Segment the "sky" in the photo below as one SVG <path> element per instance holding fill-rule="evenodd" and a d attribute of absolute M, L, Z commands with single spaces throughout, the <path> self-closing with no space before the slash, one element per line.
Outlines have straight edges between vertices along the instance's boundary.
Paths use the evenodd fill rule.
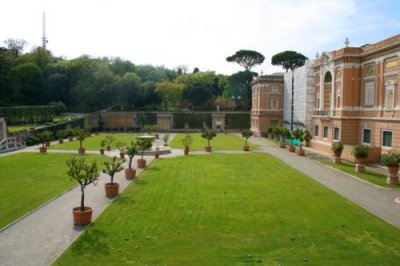
<path fill-rule="evenodd" d="M 231 74 L 243 69 L 238 64 L 225 62 L 227 57 L 242 49 L 259 51 L 266 58 L 263 64 L 254 68 L 255 72 L 267 74 L 282 71 L 280 67 L 271 66 L 271 58 L 274 54 L 287 50 L 294 50 L 314 59 L 317 52 L 330 51 L 343 47 L 345 38 L 349 38 L 350 46 L 358 46 L 379 41 L 400 33 L 400 0 L 195 0 L 25 0 L 11 1 L 1 0 L 0 19 L 0 46 L 4 46 L 5 39 L 25 39 L 28 43 L 25 52 L 29 52 L 33 47 L 41 45 L 42 31 L 42 13 L 46 11 L 46 33 L 48 41 L 47 48 L 56 56 L 72 59 L 85 54 L 94 57 L 120 57 L 136 64 L 162 65 L 173 69 L 180 65 L 186 65 L 191 72 L 196 66 L 202 71 L 213 71 L 224 74 Z"/>

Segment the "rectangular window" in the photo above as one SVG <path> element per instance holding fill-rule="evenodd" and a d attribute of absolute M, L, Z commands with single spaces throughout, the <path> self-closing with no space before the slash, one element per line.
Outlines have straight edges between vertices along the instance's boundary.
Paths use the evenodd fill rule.
<path fill-rule="evenodd" d="M 367 106 L 374 106 L 374 104 L 375 82 L 373 81 L 366 81 L 364 85 L 364 105 Z"/>
<path fill-rule="evenodd" d="M 319 136 L 319 126 L 317 125 L 315 125 L 314 132 L 314 136 L 317 137 Z"/>
<path fill-rule="evenodd" d="M 366 144 L 370 144 L 371 140 L 371 130 L 369 129 L 363 129 L 363 143 Z"/>
<path fill-rule="evenodd" d="M 323 138 L 328 138 L 328 126 L 324 126 L 323 131 Z"/>
<path fill-rule="evenodd" d="M 385 97 L 385 109 L 393 109 L 394 105 L 394 99 L 395 83 L 396 85 L 395 80 L 389 80 L 385 82 L 385 91 L 384 89 Z"/>
<path fill-rule="evenodd" d="M 339 140 L 339 128 L 335 127 L 334 129 L 333 136 L 334 141 L 335 140 Z"/>
<path fill-rule="evenodd" d="M 383 133 L 382 146 L 387 147 L 392 147 L 392 132 L 390 131 L 383 131 Z"/>

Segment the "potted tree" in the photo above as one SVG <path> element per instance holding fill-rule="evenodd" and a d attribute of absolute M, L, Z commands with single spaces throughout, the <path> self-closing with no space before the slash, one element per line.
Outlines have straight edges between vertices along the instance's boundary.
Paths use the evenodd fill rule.
<path fill-rule="evenodd" d="M 274 128 L 273 127 L 269 127 L 267 130 L 269 140 L 270 139 L 274 138 L 273 137 L 273 130 Z"/>
<path fill-rule="evenodd" d="M 300 144 L 299 149 L 297 153 L 299 157 L 300 156 L 304 156 L 305 154 L 304 150 L 302 148 L 302 143 L 304 139 L 304 131 L 300 129 L 296 129 L 293 133 L 293 134 L 297 140 L 298 138 L 300 142 Z"/>
<path fill-rule="evenodd" d="M 58 130 L 56 133 L 57 139 L 58 137 L 59 144 L 62 144 L 67 134 L 66 130 Z"/>
<path fill-rule="evenodd" d="M 388 169 L 389 175 L 387 178 L 387 183 L 392 185 L 396 185 L 399 184 L 398 174 L 399 168 L 400 158 L 400 154 L 399 152 L 389 151 L 389 152 L 382 155 L 381 160 L 382 164 L 386 166 Z"/>
<path fill-rule="evenodd" d="M 111 151 L 111 146 L 115 139 L 113 136 L 109 135 L 107 135 L 106 137 L 105 135 L 105 140 L 107 147 L 106 146 L 107 151 Z"/>
<path fill-rule="evenodd" d="M 274 136 L 275 141 L 279 141 L 280 128 L 276 127 L 275 128 L 274 127 L 272 131 Z"/>
<path fill-rule="evenodd" d="M 95 184 L 95 181 L 98 180 L 99 172 L 95 161 L 91 163 L 86 163 L 83 158 L 72 158 L 66 162 L 68 169 L 67 174 L 70 178 L 75 180 L 79 183 L 81 192 L 81 202 L 80 207 L 73 208 L 73 218 L 74 224 L 83 225 L 91 223 L 91 219 L 93 211 L 92 208 L 88 207 L 84 205 L 84 191 L 86 186 L 90 184 Z"/>
<path fill-rule="evenodd" d="M 215 136 L 216 138 L 216 132 L 212 130 L 208 129 L 204 131 L 201 135 L 201 137 L 207 140 L 207 147 L 206 145 L 205 150 L 206 152 L 210 152 L 212 151 L 212 147 L 210 146 L 210 142 Z"/>
<path fill-rule="evenodd" d="M 288 136 L 290 140 L 290 143 L 289 152 L 295 152 L 295 146 L 293 146 L 293 139 L 295 138 L 294 133 L 295 132 L 290 132 Z"/>
<path fill-rule="evenodd" d="M 168 141 L 170 137 L 169 133 L 165 133 L 163 136 L 164 146 L 168 146 Z"/>
<path fill-rule="evenodd" d="M 334 154 L 334 158 L 333 160 L 335 164 L 340 164 L 341 162 L 341 155 L 344 148 L 344 146 L 342 142 L 338 141 L 337 142 L 333 142 L 331 146 L 331 150 L 332 150 Z"/>
<path fill-rule="evenodd" d="M 126 143 L 122 142 L 121 143 L 120 141 L 116 143 L 116 147 L 118 148 L 120 157 L 122 159 L 126 158 L 125 157 L 125 149 Z"/>
<path fill-rule="evenodd" d="M 51 139 L 52 133 L 50 131 L 46 130 L 41 132 L 37 135 L 37 136 L 42 145 L 42 147 L 40 147 L 40 153 L 46 153 L 47 151 L 46 143 Z"/>
<path fill-rule="evenodd" d="M 76 138 L 80 143 L 79 150 L 79 154 L 84 154 L 85 152 L 85 148 L 83 148 L 83 142 L 90 134 L 89 132 L 82 128 L 77 127 L 77 128 L 74 129 L 74 134 Z"/>
<path fill-rule="evenodd" d="M 250 147 L 248 145 L 248 140 L 253 134 L 253 132 L 249 129 L 246 129 L 242 130 L 241 134 L 244 139 L 245 139 L 245 143 L 243 147 L 243 151 L 249 151 L 250 149 Z"/>
<path fill-rule="evenodd" d="M 290 132 L 287 128 L 283 127 L 279 129 L 279 134 L 281 139 L 279 147 L 282 148 L 286 148 L 286 145 L 285 144 L 287 136 L 291 133 Z"/>
<path fill-rule="evenodd" d="M 111 197 L 118 195 L 119 191 L 119 183 L 115 183 L 114 180 L 114 175 L 119 172 L 123 170 L 122 164 L 126 161 L 123 159 L 117 158 L 115 155 L 112 160 L 104 162 L 104 168 L 102 172 L 110 176 L 110 183 L 106 183 L 105 186 L 105 192 L 106 196 Z"/>
<path fill-rule="evenodd" d="M 126 179 L 130 180 L 136 177 L 136 169 L 134 168 L 132 168 L 132 162 L 134 157 L 137 153 L 137 147 L 136 143 L 132 142 L 131 141 L 131 145 L 126 147 L 126 153 L 129 159 L 128 168 L 129 169 L 125 169 L 125 175 Z"/>
<path fill-rule="evenodd" d="M 304 137 L 305 147 L 310 147 L 310 141 L 312 137 L 309 131 L 307 130 L 304 131 L 303 139 Z"/>
<path fill-rule="evenodd" d="M 106 145 L 106 140 L 104 139 L 100 141 L 100 154 L 103 155 L 104 155 L 105 151 L 105 149 L 104 149 Z"/>
<path fill-rule="evenodd" d="M 188 135 L 185 135 L 182 139 L 182 143 L 184 147 L 184 155 L 188 155 L 189 154 L 189 150 L 191 145 L 193 141 L 193 140 L 192 136 L 187 134 Z"/>
<path fill-rule="evenodd" d="M 353 147 L 352 153 L 355 158 L 356 165 L 355 167 L 355 171 L 359 173 L 361 173 L 365 171 L 365 161 L 369 154 L 369 147 L 365 145 L 357 145 Z"/>
<path fill-rule="evenodd" d="M 137 160 L 137 164 L 139 168 L 145 168 L 146 166 L 146 161 L 143 157 L 146 150 L 150 149 L 152 147 L 152 143 L 151 139 L 140 139 L 136 141 L 137 146 L 137 150 L 138 152 L 141 156 L 141 158 Z"/>

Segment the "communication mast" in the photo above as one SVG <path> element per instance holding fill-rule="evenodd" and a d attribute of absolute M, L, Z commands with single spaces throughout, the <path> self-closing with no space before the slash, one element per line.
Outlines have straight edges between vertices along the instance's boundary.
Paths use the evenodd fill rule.
<path fill-rule="evenodd" d="M 46 46 L 48 41 L 46 37 L 46 24 L 45 26 L 46 21 L 45 12 L 43 12 L 42 19 L 42 25 L 43 29 L 42 27 L 43 32 L 42 39 L 42 47 L 45 51 L 46 50 Z"/>

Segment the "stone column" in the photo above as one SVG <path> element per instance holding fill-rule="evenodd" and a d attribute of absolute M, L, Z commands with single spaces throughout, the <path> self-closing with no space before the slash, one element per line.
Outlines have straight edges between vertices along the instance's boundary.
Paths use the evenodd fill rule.
<path fill-rule="evenodd" d="M 172 113 L 157 113 L 157 124 L 160 130 L 169 130 L 173 128 L 173 117 Z"/>
<path fill-rule="evenodd" d="M 225 127 L 225 113 L 221 113 L 217 112 L 219 113 L 212 113 L 212 129 L 215 130 L 219 130 L 223 131 Z"/>
<path fill-rule="evenodd" d="M 0 140 L 5 139 L 7 137 L 6 128 L 6 123 L 4 119 L 5 118 L 0 117 Z"/>

